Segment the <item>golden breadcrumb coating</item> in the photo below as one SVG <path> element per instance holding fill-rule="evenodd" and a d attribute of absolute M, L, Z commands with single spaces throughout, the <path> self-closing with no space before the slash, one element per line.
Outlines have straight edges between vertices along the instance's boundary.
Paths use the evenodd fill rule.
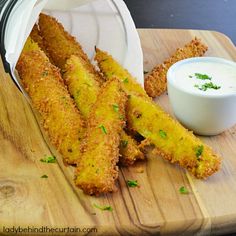
<path fill-rule="evenodd" d="M 187 131 L 184 127 L 165 112 L 156 104 L 151 100 L 144 99 L 140 97 L 132 94 L 129 98 L 127 113 L 128 125 L 134 130 L 146 138 L 146 142 L 149 141 L 149 143 L 155 145 L 157 153 L 172 163 L 177 163 L 188 170 L 195 176 L 198 178 L 206 178 L 220 169 L 220 158 L 214 153 L 210 147 L 205 144 L 191 132 Z"/>
<path fill-rule="evenodd" d="M 43 38 L 47 53 L 51 56 L 50 57 L 56 66 L 60 68 L 63 71 L 67 60 L 73 55 L 77 55 L 83 61 L 84 65 L 89 71 L 95 75 L 96 80 L 100 83 L 103 79 L 95 69 L 93 65 L 90 62 L 87 56 L 83 50 L 81 46 L 76 40 L 75 38 L 65 31 L 61 23 L 60 23 L 54 18 L 45 14 L 40 14 L 39 21 L 40 34 Z"/>
<path fill-rule="evenodd" d="M 125 114 L 125 109 L 127 97 L 121 88 L 119 80 L 114 78 L 103 85 L 98 98 L 90 114 L 88 121 L 88 125 L 85 139 L 82 145 L 82 154 L 81 159 L 77 166 L 75 184 L 81 188 L 86 193 L 91 195 L 111 192 L 115 190 L 115 181 L 118 177 L 118 170 L 117 163 L 119 159 L 119 152 L 120 136 L 122 129 L 125 124 L 124 120 L 119 117 L 126 115 Z M 114 105 L 120 109 L 118 110 L 114 110 Z"/>
<path fill-rule="evenodd" d="M 128 83 L 124 83 L 123 75 L 128 72 L 109 55 L 102 51 L 97 49 L 96 61 L 98 61 L 98 65 L 102 73 L 109 79 L 111 74 L 118 77 L 122 83 L 122 88 L 129 96 L 127 111 L 128 127 L 132 130 L 137 132 L 145 138 L 147 142 L 154 145 L 159 154 L 173 163 L 177 163 L 181 166 L 187 169 L 198 178 L 205 178 L 216 172 L 220 167 L 220 158 L 206 145 L 199 139 L 172 118 L 151 100 L 140 85 L 133 78 L 129 77 Z"/>
<path fill-rule="evenodd" d="M 146 92 L 143 89 L 137 82 L 135 78 L 133 78 L 131 74 L 125 69 L 106 52 L 103 51 L 98 48 L 96 48 L 96 52 L 95 59 L 98 63 L 98 65 L 101 71 L 104 75 L 106 79 L 110 79 L 114 76 L 119 78 L 126 90 L 125 90 L 129 95 L 129 91 L 133 91 L 131 92 L 134 93 L 141 95 L 147 96 Z"/>
<path fill-rule="evenodd" d="M 84 134 L 84 121 L 69 94 L 65 85 L 64 84 L 59 71 L 56 67 L 51 64 L 45 54 L 39 49 L 38 45 L 29 38 L 17 64 L 17 69 L 25 89 L 31 98 L 33 106 L 38 110 L 42 118 L 43 125 L 48 134 L 50 140 L 56 147 L 63 156 L 65 162 L 69 164 L 74 164 L 79 161 L 80 153 L 80 144 Z"/>
<path fill-rule="evenodd" d="M 40 49 L 48 56 L 46 50 L 46 48 L 45 48 L 42 36 L 41 37 L 40 32 L 37 24 L 36 23 L 33 27 L 33 28 L 30 34 L 30 38 L 36 43 L 37 43 Z"/>
<path fill-rule="evenodd" d="M 144 154 L 143 153 L 140 149 L 138 143 L 135 139 L 131 138 L 133 137 L 129 135 L 125 132 L 123 130 L 121 134 L 120 150 L 121 158 L 120 156 L 119 162 L 124 166 L 128 166 L 132 165 L 138 160 L 144 160 L 145 158 Z"/>
<path fill-rule="evenodd" d="M 155 97 L 160 95 L 166 91 L 167 87 L 167 77 L 166 79 L 168 69 L 175 63 L 181 60 L 193 57 L 199 57 L 204 55 L 204 53 L 208 50 L 207 46 L 202 43 L 200 39 L 196 38 L 187 44 L 182 48 L 177 49 L 175 53 L 168 59 L 161 64 L 154 67 L 152 71 L 148 74 L 145 76 L 144 85 L 145 89 L 147 93 L 150 97 Z"/>
<path fill-rule="evenodd" d="M 87 70 L 87 69 L 83 64 L 82 59 L 77 56 L 73 55 L 67 60 L 67 62 L 65 66 L 65 73 L 63 74 L 63 78 L 67 86 L 70 93 L 74 99 L 82 115 L 87 119 L 92 108 L 97 99 L 97 97 L 99 93 L 100 88 L 99 84 L 96 80 L 94 74 Z"/>
<path fill-rule="evenodd" d="M 70 93 L 74 99 L 76 103 L 78 108 L 83 116 L 87 119 L 97 98 L 99 94 L 100 88 L 99 83 L 95 79 L 94 74 L 87 70 L 84 66 L 79 57 L 72 55 L 67 61 L 65 68 L 65 72 L 63 76 L 64 81 L 68 87 Z M 131 165 L 137 160 L 143 160 L 144 156 L 139 148 L 137 143 L 132 137 L 127 135 L 123 130 L 121 136 L 120 154 L 121 154 L 120 160 L 121 164 L 126 165 Z M 118 110 L 118 106 L 113 108 Z"/>

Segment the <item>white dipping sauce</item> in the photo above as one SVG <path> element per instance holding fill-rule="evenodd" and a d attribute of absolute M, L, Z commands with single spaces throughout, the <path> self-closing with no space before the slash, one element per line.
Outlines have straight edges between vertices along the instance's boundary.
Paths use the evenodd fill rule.
<path fill-rule="evenodd" d="M 180 61 L 170 67 L 167 73 L 167 83 L 169 99 L 176 118 L 187 128 L 194 131 L 194 133 L 202 135 L 215 135 L 222 132 L 236 124 L 236 63 L 221 58 L 211 57 L 199 57 L 195 58 L 191 58 Z M 209 88 L 205 90 L 198 90 L 206 83 L 220 87 L 219 89 Z M 201 80 L 195 75 L 197 73 L 205 76 Z M 198 84 L 198 88 L 194 86 Z M 212 78 L 210 81 L 208 77 Z"/>
<path fill-rule="evenodd" d="M 175 86 L 181 88 L 181 89 L 191 93 L 195 93 L 203 95 L 224 95 L 236 93 L 236 66 L 228 63 L 224 63 L 215 61 L 194 61 L 192 62 L 183 64 L 177 68 L 176 67 L 175 74 L 175 78 L 173 82 Z M 207 83 L 211 83 L 211 82 L 215 85 L 220 87 L 219 89 L 215 89 L 209 88 L 205 91 L 199 89 L 203 84 Z M 197 79 L 194 73 L 204 74 L 212 78 L 211 80 L 205 79 L 207 80 Z"/>

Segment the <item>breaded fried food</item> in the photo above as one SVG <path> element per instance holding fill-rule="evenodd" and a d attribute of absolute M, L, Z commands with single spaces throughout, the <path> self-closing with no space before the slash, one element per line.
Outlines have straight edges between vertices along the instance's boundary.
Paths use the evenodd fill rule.
<path fill-rule="evenodd" d="M 146 96 L 146 92 L 143 89 L 137 82 L 135 78 L 115 60 L 108 53 L 103 51 L 98 48 L 95 48 L 96 50 L 95 60 L 98 62 L 99 67 L 107 80 L 111 79 L 113 76 L 117 76 L 124 85 L 127 91 L 132 91 L 132 93 L 136 93 L 137 94 Z"/>
<path fill-rule="evenodd" d="M 181 60 L 193 57 L 199 57 L 204 55 L 204 53 L 208 50 L 207 46 L 202 43 L 200 39 L 196 38 L 195 37 L 192 41 L 187 44 L 182 48 L 177 49 L 175 53 L 168 59 L 161 64 L 154 67 L 152 71 L 145 77 L 144 83 L 144 87 L 148 95 L 153 98 L 158 96 L 165 92 L 167 89 L 167 72 L 171 65 Z"/>
<path fill-rule="evenodd" d="M 99 93 L 100 87 L 100 86 L 96 79 L 95 80 L 95 75 L 88 70 L 84 65 L 82 60 L 79 56 L 72 55 L 67 61 L 66 65 L 65 66 L 65 73 L 63 74 L 63 78 L 67 86 L 70 93 L 74 99 L 82 115 L 87 119 L 91 110 L 92 110 L 92 107 L 96 101 Z"/>
<path fill-rule="evenodd" d="M 78 108 L 83 116 L 87 119 L 89 115 L 93 108 L 92 108 L 99 95 L 100 88 L 99 84 L 96 80 L 94 74 L 89 71 L 85 68 L 83 63 L 78 56 L 72 55 L 67 61 L 65 68 L 65 73 L 63 74 L 63 78 L 66 84 L 71 95 L 74 99 L 76 103 Z M 121 140 L 120 151 L 121 157 L 119 158 L 120 162 L 124 165 L 131 165 L 137 160 L 144 160 L 144 155 L 139 148 L 137 142 L 130 136 L 125 133 L 125 131 L 122 131 L 121 136 Z M 114 104 L 113 110 L 119 111 L 119 107 Z"/>
<path fill-rule="evenodd" d="M 40 49 L 48 56 L 46 50 L 45 46 L 44 45 L 43 38 L 41 37 L 39 29 L 37 24 L 36 23 L 33 27 L 33 28 L 30 34 L 30 38 L 36 43 L 37 43 Z"/>
<path fill-rule="evenodd" d="M 135 80 L 135 79 L 129 76 L 128 83 L 124 82 L 124 78 L 123 75 L 129 73 L 111 57 L 111 56 L 104 52 L 97 49 L 96 61 L 98 61 L 98 65 L 102 73 L 106 76 L 109 81 L 110 75 L 117 76 L 122 83 L 122 88 L 128 95 L 128 106 L 126 111 L 127 113 L 128 127 L 132 130 L 137 132 L 145 138 L 147 138 L 145 142 L 150 144 L 155 145 L 156 149 L 160 155 L 168 160 L 172 163 L 177 163 L 191 172 L 195 176 L 198 178 L 206 178 L 219 170 L 221 161 L 219 157 L 213 152 L 211 148 L 206 145 L 199 139 L 172 118 L 150 99 L 142 88 Z"/>
<path fill-rule="evenodd" d="M 119 159 L 120 164 L 121 164 L 124 166 L 130 166 L 134 164 L 137 160 L 144 160 L 145 158 L 144 154 L 139 147 L 138 143 L 133 137 L 129 135 L 124 131 L 122 131 L 121 136 L 120 147 L 119 145 L 121 157 Z"/>
<path fill-rule="evenodd" d="M 144 137 L 145 137 L 148 142 L 155 145 L 157 153 L 172 163 L 176 163 L 185 168 L 195 176 L 198 178 L 206 178 L 220 169 L 220 158 L 213 152 L 211 148 L 204 143 L 181 125 L 160 108 L 157 104 L 150 100 L 146 100 L 141 97 L 135 95 L 131 95 L 128 104 L 127 113 L 128 125 Z"/>
<path fill-rule="evenodd" d="M 29 38 L 20 57 L 16 67 L 23 84 L 31 99 L 34 108 L 41 114 L 43 126 L 47 132 L 50 140 L 56 147 L 63 157 L 65 162 L 69 164 L 74 164 L 79 162 L 80 154 L 80 144 L 84 134 L 84 121 L 68 92 L 66 87 L 64 84 L 59 71 L 56 67 L 52 65 L 44 53 L 44 52 L 39 49 L 38 45 Z"/>
<path fill-rule="evenodd" d="M 40 14 L 39 21 L 40 34 L 43 38 L 44 43 L 47 52 L 54 63 L 58 67 L 63 71 L 67 60 L 73 55 L 77 55 L 78 57 L 82 59 L 84 66 L 92 73 L 93 73 L 99 84 L 102 80 L 102 78 L 90 62 L 87 56 L 83 50 L 81 46 L 76 40 L 75 38 L 65 31 L 61 23 L 60 23 L 54 18 L 45 14 Z"/>
<path fill-rule="evenodd" d="M 98 98 L 88 119 L 88 125 L 85 139 L 82 145 L 82 154 L 81 159 L 77 166 L 75 184 L 81 188 L 86 193 L 91 195 L 111 192 L 115 190 L 115 181 L 118 177 L 118 170 L 117 163 L 119 159 L 119 153 L 120 135 L 125 122 L 120 116 L 124 116 L 127 97 L 121 88 L 119 80 L 114 78 L 103 85 Z M 115 103 L 119 108 L 118 112 L 113 109 Z"/>
<path fill-rule="evenodd" d="M 123 88 L 126 92 L 128 94 L 133 93 L 131 94 L 135 94 L 149 98 L 148 97 L 148 96 L 142 87 L 137 82 L 135 78 L 124 68 L 115 60 L 114 61 L 113 57 L 106 52 L 101 50 L 98 48 L 96 48 L 96 52 L 95 59 L 97 62 L 99 67 L 105 78 L 105 79 L 109 80 L 110 79 L 114 76 L 120 79 Z"/>

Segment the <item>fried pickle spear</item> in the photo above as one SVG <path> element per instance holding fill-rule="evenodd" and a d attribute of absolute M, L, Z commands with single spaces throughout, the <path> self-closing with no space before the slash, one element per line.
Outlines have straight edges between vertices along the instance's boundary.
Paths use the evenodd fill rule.
<path fill-rule="evenodd" d="M 220 164 L 220 158 L 214 153 L 210 147 L 202 143 L 202 141 L 188 131 L 179 123 L 162 110 L 157 104 L 150 100 L 146 100 L 140 97 L 130 95 L 127 112 L 128 125 L 144 137 L 145 137 L 148 142 L 155 145 L 157 153 L 172 163 L 176 163 L 185 168 L 195 176 L 198 178 L 206 178 L 219 170 Z"/>
<path fill-rule="evenodd" d="M 24 48 L 17 65 L 17 70 L 25 88 L 31 98 L 34 108 L 40 113 L 43 122 L 43 126 L 47 132 L 50 140 L 56 147 L 63 156 L 65 162 L 69 164 L 74 164 L 79 161 L 80 153 L 80 144 L 84 134 L 84 123 L 83 119 L 70 96 L 64 84 L 58 69 L 50 63 L 44 52 L 39 49 L 38 45 L 29 38 Z"/>
<path fill-rule="evenodd" d="M 96 101 L 99 93 L 100 87 L 100 86 L 96 79 L 95 80 L 95 75 L 88 70 L 87 69 L 84 65 L 82 59 L 77 56 L 73 55 L 67 60 L 67 62 L 65 66 L 65 73 L 63 74 L 63 78 L 67 86 L 70 93 L 74 99 L 82 115 L 87 119 L 91 110 L 92 110 L 92 107 Z"/>
<path fill-rule="evenodd" d="M 97 61 L 98 65 L 99 68 L 104 75 L 107 80 L 111 79 L 114 76 L 118 78 L 119 78 L 122 83 L 122 86 L 124 90 L 128 95 L 133 94 L 149 99 L 149 97 L 146 93 L 145 91 L 131 74 L 124 68 L 110 55 L 106 52 L 96 48 L 96 52 L 95 59 Z"/>
<path fill-rule="evenodd" d="M 40 14 L 39 23 L 40 33 L 43 38 L 45 47 L 47 52 L 50 56 L 55 65 L 63 71 L 67 60 L 73 55 L 77 55 L 78 57 L 82 59 L 84 65 L 90 72 L 94 74 L 96 80 L 97 80 L 99 84 L 102 80 L 102 78 L 90 62 L 87 56 L 83 50 L 81 46 L 74 37 L 64 30 L 63 26 L 54 18 L 45 14 Z"/>
<path fill-rule="evenodd" d="M 87 119 L 91 111 L 93 106 L 99 95 L 100 87 L 99 83 L 95 80 L 95 75 L 86 69 L 83 64 L 78 56 L 72 55 L 67 61 L 65 68 L 65 73 L 63 74 L 63 78 L 67 86 L 70 93 L 74 99 L 76 103 L 78 108 L 83 116 Z M 120 153 L 121 155 L 120 160 L 121 164 L 126 165 L 131 165 L 137 160 L 144 160 L 144 154 L 140 150 L 136 141 L 132 137 L 128 135 L 122 130 L 121 137 Z M 118 111 L 119 107 L 114 104 L 113 109 Z"/>
<path fill-rule="evenodd" d="M 124 116 L 127 97 L 121 88 L 119 80 L 114 78 L 105 83 L 93 108 L 88 119 L 88 125 L 85 139 L 82 145 L 82 155 L 77 167 L 76 172 L 75 184 L 81 188 L 86 193 L 91 195 L 111 192 L 115 190 L 115 181 L 118 177 L 118 169 L 117 164 L 119 157 L 119 151 L 120 135 L 125 122 L 120 116 Z M 120 109 L 117 111 L 113 109 L 115 103 Z"/>
<path fill-rule="evenodd" d="M 187 44 L 182 48 L 177 49 L 175 53 L 168 59 L 162 64 L 155 66 L 151 72 L 145 78 L 144 83 L 144 87 L 147 93 L 150 97 L 155 97 L 160 95 L 166 91 L 167 87 L 167 77 L 166 79 L 167 72 L 171 65 L 181 60 L 193 57 L 199 57 L 204 55 L 204 53 L 208 50 L 207 46 L 202 43 L 200 39 L 196 38 Z"/>
<path fill-rule="evenodd" d="M 95 58 L 97 61 L 100 69 L 109 80 L 112 77 L 109 75 L 117 76 L 122 83 L 122 88 L 129 95 L 127 111 L 128 126 L 133 130 L 137 132 L 146 138 L 146 143 L 155 145 L 156 149 L 160 155 L 168 160 L 172 163 L 176 163 L 190 171 L 195 176 L 198 178 L 206 178 L 220 169 L 220 158 L 214 153 L 210 147 L 205 144 L 166 113 L 156 104 L 155 104 L 131 75 L 109 55 L 107 53 L 97 49 L 97 54 Z M 128 83 L 124 81 L 124 74 L 128 79 Z"/>
<path fill-rule="evenodd" d="M 146 93 L 143 89 L 137 82 L 135 78 L 133 78 L 131 74 L 125 69 L 115 60 L 107 53 L 103 51 L 98 48 L 95 48 L 96 52 L 95 59 L 98 63 L 98 65 L 101 71 L 107 80 L 111 79 L 114 76 L 118 77 L 123 84 L 126 92 L 130 93 L 131 90 L 133 93 L 147 97 L 148 97 Z"/>
<path fill-rule="evenodd" d="M 43 39 L 40 34 L 40 32 L 38 28 L 38 26 L 36 23 L 33 27 L 33 28 L 30 34 L 30 38 L 36 43 L 37 43 L 40 49 L 44 51 L 44 52 L 47 56 L 48 57 L 45 46 L 44 45 Z"/>

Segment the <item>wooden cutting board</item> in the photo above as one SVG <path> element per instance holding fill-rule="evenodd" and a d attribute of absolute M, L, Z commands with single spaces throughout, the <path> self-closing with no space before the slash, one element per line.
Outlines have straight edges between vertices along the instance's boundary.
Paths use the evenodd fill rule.
<path fill-rule="evenodd" d="M 86 227 L 93 227 L 97 229 L 89 229 L 96 235 L 200 235 L 219 234 L 229 232 L 236 232 L 236 127 L 218 136 L 202 139 L 214 148 L 223 158 L 222 170 L 205 181 L 195 179 L 179 167 L 170 164 L 159 157 L 150 155 L 147 161 L 128 168 L 122 168 L 120 172 L 117 192 L 97 198 L 84 195 L 81 190 L 75 187 L 73 183 L 73 168 L 64 166 L 60 158 L 56 164 L 47 164 L 40 162 L 41 158 L 52 154 L 35 118 L 31 109 L 22 95 L 15 87 L 0 65 L 0 72 L 0 207 L 0 232 L 7 229 L 2 227 L 40 227 L 44 226 L 53 227 L 79 227 L 82 232 L 90 231 Z M 181 47 L 195 36 L 200 37 L 210 47 L 206 55 L 213 56 L 219 56 L 236 61 L 236 49 L 230 40 L 225 36 L 217 32 L 186 30 L 154 30 L 140 29 L 139 33 L 141 38 L 144 55 L 144 68 L 148 71 L 155 65 L 161 62 L 174 52 L 176 48 Z M 164 95 L 156 100 L 166 110 L 170 112 L 168 96 Z M 125 182 L 130 179 L 138 180 L 141 188 L 128 188 Z M 94 203 L 100 205 L 112 205 L 113 211 L 102 211 L 93 207 Z M 184 186 L 191 192 L 187 195 L 179 194 L 179 187 Z M 44 174 L 48 175 L 47 179 L 39 178 Z M 48 231 L 43 235 L 49 235 Z M 144 172 L 140 173 L 142 167 Z"/>

